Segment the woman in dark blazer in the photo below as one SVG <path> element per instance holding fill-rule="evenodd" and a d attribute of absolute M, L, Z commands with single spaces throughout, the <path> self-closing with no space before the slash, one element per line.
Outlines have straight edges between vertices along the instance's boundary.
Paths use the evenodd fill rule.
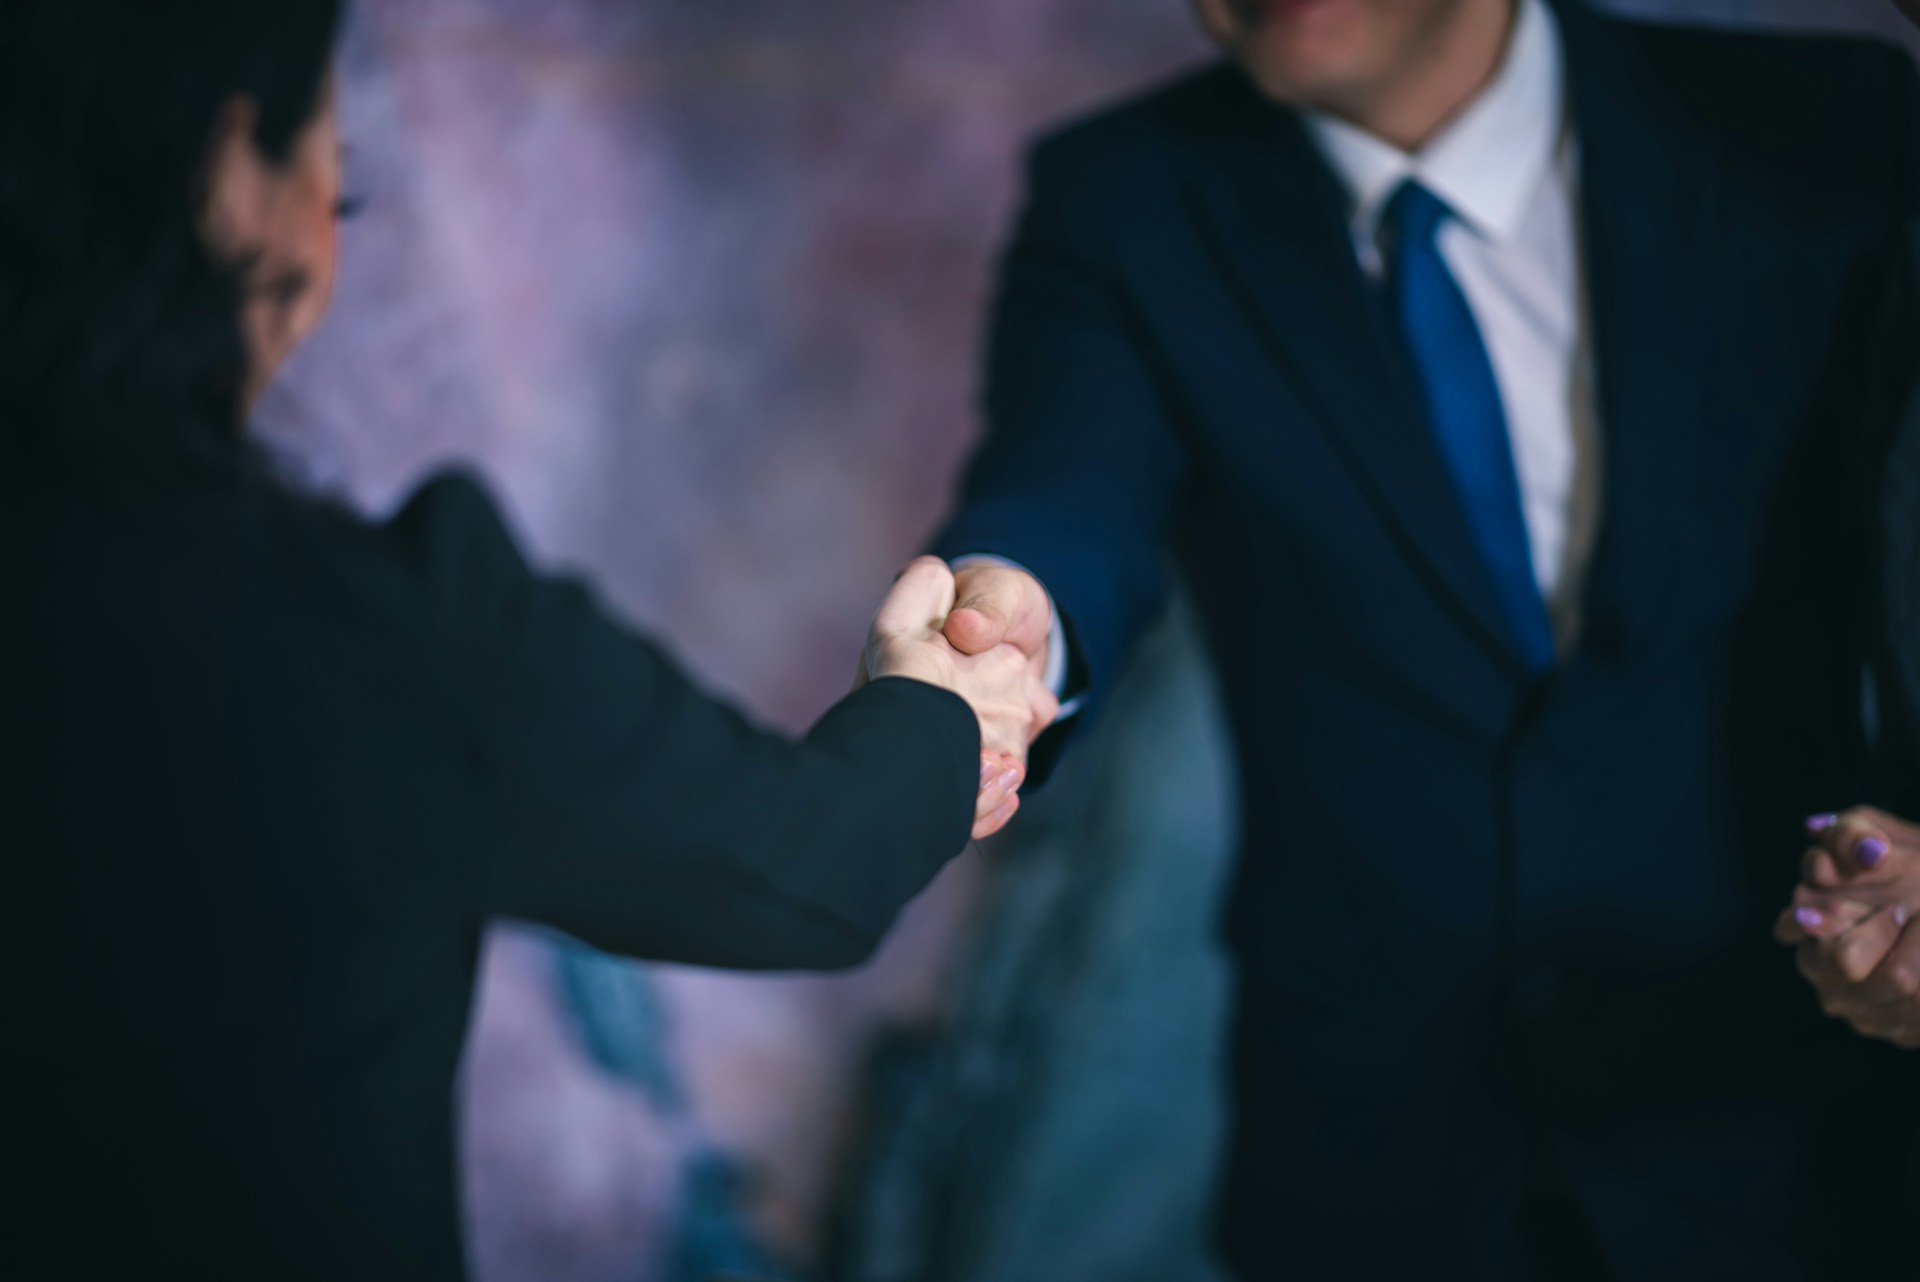
<path fill-rule="evenodd" d="M 799 743 L 764 732 L 693 688 L 662 650 L 611 621 L 581 587 L 530 573 L 479 486 L 459 476 L 431 482 L 393 519 L 377 526 L 283 491 L 254 460 L 241 429 L 247 407 L 324 311 L 334 272 L 339 174 L 328 71 L 340 0 L 8 0 L 0 11 L 0 842 L 7 878 L 12 1188 L 0 1268 L 17 1277 L 451 1278 L 461 1275 L 451 1101 L 484 922 L 498 914 L 544 922 L 631 955 L 740 968 L 844 967 L 867 958 L 899 910 L 967 840 L 1011 816 L 1027 741 L 1055 710 L 1015 650 L 968 660 L 939 636 L 953 581 L 940 562 L 919 562 L 899 584 L 868 647 L 866 681 Z"/>

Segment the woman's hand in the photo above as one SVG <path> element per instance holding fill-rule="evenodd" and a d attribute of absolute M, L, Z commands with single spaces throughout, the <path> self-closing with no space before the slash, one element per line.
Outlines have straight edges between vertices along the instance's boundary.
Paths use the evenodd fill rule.
<path fill-rule="evenodd" d="M 929 557 L 914 561 L 901 576 L 881 608 L 870 633 L 858 685 L 883 676 L 907 677 L 949 689 L 966 699 L 980 720 L 982 735 L 981 787 L 973 836 L 978 840 L 1001 830 L 1017 811 L 1029 745 L 1058 717 L 1058 702 L 1037 675 L 1025 652 L 1005 643 L 978 655 L 963 654 L 948 641 L 943 630 L 956 602 L 955 575 L 944 561 Z"/>
<path fill-rule="evenodd" d="M 1867 807 L 1837 815 L 1816 816 L 1807 826 L 1815 841 L 1803 861 L 1803 881 L 1776 926 L 1776 938 L 1797 948 L 1799 968 L 1819 994 L 1823 1009 L 1864 1035 L 1920 1050 L 1920 828 Z"/>

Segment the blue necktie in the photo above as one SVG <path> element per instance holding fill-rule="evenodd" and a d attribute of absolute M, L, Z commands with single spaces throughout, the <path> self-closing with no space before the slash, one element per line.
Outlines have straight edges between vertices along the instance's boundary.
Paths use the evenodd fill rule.
<path fill-rule="evenodd" d="M 1388 244 L 1390 298 L 1427 405 L 1431 427 L 1463 503 L 1477 546 L 1491 576 L 1512 635 L 1532 673 L 1543 672 L 1554 664 L 1554 639 L 1534 570 L 1506 418 L 1494 368 L 1467 300 L 1439 252 L 1436 237 L 1453 212 L 1422 185 L 1409 179 L 1395 193 L 1382 221 Z"/>

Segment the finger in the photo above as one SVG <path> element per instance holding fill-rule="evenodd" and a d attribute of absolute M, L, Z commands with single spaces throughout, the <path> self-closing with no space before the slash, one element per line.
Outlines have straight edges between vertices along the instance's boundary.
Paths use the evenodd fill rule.
<path fill-rule="evenodd" d="M 1920 923 L 1913 922 L 1904 906 L 1895 905 L 1885 914 L 1900 932 L 1893 944 L 1877 966 L 1861 985 L 1862 998 L 1872 1004 L 1899 1007 L 1905 1016 L 1902 1023 L 1920 1018 Z"/>
<path fill-rule="evenodd" d="M 1776 942 L 1790 946 L 1796 946 L 1816 938 L 1816 933 L 1824 920 L 1817 911 L 1790 905 L 1776 918 L 1773 933 Z"/>
<path fill-rule="evenodd" d="M 1044 591 L 1030 574 L 1001 565 L 970 565 L 956 575 L 956 605 L 946 621 L 947 639 L 963 653 L 981 655 L 1001 644 L 1013 644 L 1031 661 L 1044 662 L 1051 622 L 1051 608 Z"/>
<path fill-rule="evenodd" d="M 983 755 L 981 760 L 980 785 L 976 806 L 975 822 L 990 817 L 1004 802 L 1008 793 L 1001 779 L 1003 766 L 996 757 Z"/>
<path fill-rule="evenodd" d="M 997 834 L 1009 823 L 1020 807 L 1020 799 L 1017 794 L 1008 798 L 994 814 L 976 824 L 972 835 L 974 840 L 982 840 Z"/>
<path fill-rule="evenodd" d="M 921 557 L 911 563 L 896 582 L 877 613 L 873 629 L 876 634 L 896 636 L 940 631 L 953 607 L 955 596 L 955 578 L 945 562 L 933 557 Z"/>
<path fill-rule="evenodd" d="M 1810 886 L 1825 888 L 1834 888 L 1840 886 L 1844 879 L 1834 855 L 1823 845 L 1813 845 L 1804 852 L 1800 869 L 1802 882 Z"/>
<path fill-rule="evenodd" d="M 1029 680 L 1028 698 L 1033 710 L 1033 717 L 1030 741 L 1036 740 L 1059 719 L 1060 701 L 1037 675 Z"/>
<path fill-rule="evenodd" d="M 1850 879 L 1871 874 L 1882 868 L 1893 848 L 1885 816 L 1872 808 L 1860 807 L 1841 814 L 1816 816 L 1808 821 L 1808 830 L 1820 847 L 1831 856 L 1839 876 Z"/>
<path fill-rule="evenodd" d="M 1821 1010 L 1830 1017 L 1843 1020 L 1858 1028 L 1860 1020 L 1872 1014 L 1872 1008 L 1861 1000 L 1858 987 L 1836 971 L 1830 955 L 1820 942 L 1802 944 L 1797 951 L 1797 965 L 1800 973 L 1813 988 Z"/>
<path fill-rule="evenodd" d="M 997 755 L 982 758 L 982 775 L 981 790 L 976 810 L 976 819 L 984 819 L 1002 806 L 1009 797 L 1016 795 L 1024 780 L 1024 765 Z"/>
<path fill-rule="evenodd" d="M 1809 937 L 1832 937 L 1849 930 L 1886 904 L 1886 900 L 1857 887 L 1839 890 L 1821 890 L 1803 884 L 1797 887 L 1788 907 Z"/>
<path fill-rule="evenodd" d="M 1872 915 L 1853 928 L 1823 943 L 1820 947 L 1829 960 L 1832 970 L 1851 984 L 1860 986 L 1885 960 L 1902 933 L 1903 920 L 1897 920 L 1895 909 L 1891 906 Z"/>
<path fill-rule="evenodd" d="M 1796 967 L 1804 979 L 1814 987 L 1820 996 L 1822 1005 L 1830 1014 L 1835 1013 L 1833 1001 L 1848 989 L 1844 979 L 1835 974 L 1829 954 L 1818 940 L 1810 940 L 1799 945 L 1796 951 Z"/>

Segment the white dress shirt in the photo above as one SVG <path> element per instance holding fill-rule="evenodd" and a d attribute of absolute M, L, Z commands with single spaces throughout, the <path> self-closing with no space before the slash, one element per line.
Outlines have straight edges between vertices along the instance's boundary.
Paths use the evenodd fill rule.
<path fill-rule="evenodd" d="M 1303 111 L 1309 133 L 1353 198 L 1352 230 L 1362 268 L 1377 278 L 1384 269 L 1378 235 L 1386 206 L 1404 181 L 1416 179 L 1456 214 L 1439 232 L 1438 249 L 1465 295 L 1491 359 L 1507 419 L 1535 573 L 1563 650 L 1578 633 L 1582 589 L 1598 530 L 1601 491 L 1600 442 L 1592 340 L 1585 306 L 1577 210 L 1577 150 L 1567 112 L 1563 53 L 1557 20 L 1543 0 L 1521 0 L 1505 58 L 1495 78 L 1475 101 L 1418 154 L 1407 154 L 1341 119 Z"/>
<path fill-rule="evenodd" d="M 1585 299 L 1578 221 L 1577 147 L 1568 114 L 1561 32 L 1545 0 L 1521 0 L 1501 69 L 1478 98 L 1419 153 L 1407 154 L 1350 123 L 1321 113 L 1302 111 L 1308 132 L 1353 199 L 1352 232 L 1362 269 L 1377 279 L 1385 268 L 1378 237 L 1385 209 L 1403 181 L 1417 179 L 1456 214 L 1439 232 L 1438 248 L 1466 298 L 1491 358 L 1510 434 L 1534 569 L 1562 651 L 1578 637 L 1583 586 L 1598 532 L 1601 495 L 1600 437 L 1593 346 Z M 1068 664 L 1057 610 L 1050 639 L 1048 678 L 1056 694 L 1063 694 Z"/>

